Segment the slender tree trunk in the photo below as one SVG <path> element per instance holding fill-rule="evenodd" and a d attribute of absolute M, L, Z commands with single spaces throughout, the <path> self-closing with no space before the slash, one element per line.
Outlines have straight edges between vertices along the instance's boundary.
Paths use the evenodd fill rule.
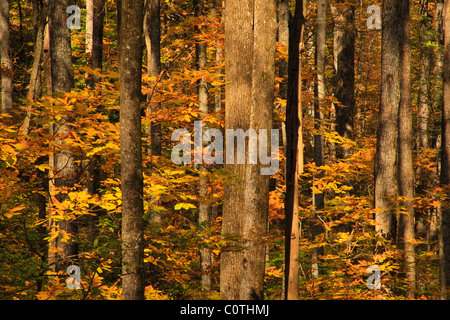
<path fill-rule="evenodd" d="M 223 22 L 223 14 L 224 0 L 214 0 L 213 4 L 212 13 L 217 19 L 220 15 L 222 17 L 220 22 L 219 29 Z M 219 38 L 215 42 L 215 61 L 216 67 L 222 65 L 224 57 L 223 56 L 223 47 Z M 215 97 L 214 102 L 214 112 L 220 112 L 222 109 L 222 86 L 216 86 L 214 96 Z M 222 75 L 225 71 L 221 68 L 216 71 L 216 73 Z"/>
<path fill-rule="evenodd" d="M 315 60 L 317 68 L 317 82 L 315 86 L 315 92 L 314 115 L 315 122 L 314 126 L 316 130 L 320 131 L 322 127 L 323 114 L 320 110 L 326 92 L 325 85 L 325 65 L 326 43 L 326 20 L 327 0 L 318 0 L 317 5 L 317 13 L 316 36 L 315 40 L 316 46 Z M 319 219 L 320 214 L 317 212 L 324 208 L 324 193 L 313 193 L 313 199 L 315 215 L 314 223 L 312 227 L 312 235 L 314 239 L 323 232 L 323 228 Z M 314 158 L 315 166 L 319 167 L 324 165 L 324 140 L 323 135 L 319 132 L 314 135 Z M 319 255 L 323 255 L 323 247 L 313 248 L 312 257 L 312 271 L 313 277 L 318 278 L 319 276 Z M 323 178 L 323 173 L 321 172 L 314 176 L 314 180 Z"/>
<path fill-rule="evenodd" d="M 104 32 L 103 22 L 105 13 L 104 8 L 104 0 L 87 0 L 86 3 L 86 53 L 88 61 L 88 65 L 90 65 L 93 70 L 98 69 L 102 70 L 103 58 L 103 30 Z M 99 82 L 100 78 L 95 75 L 90 75 L 88 79 L 92 88 L 94 88 L 95 84 Z"/>
<path fill-rule="evenodd" d="M 225 3 L 225 46 L 226 66 L 226 96 L 225 129 L 252 129 L 266 129 L 269 133 L 272 125 L 272 113 L 274 97 L 276 18 L 276 2 L 272 0 L 256 1 L 235 0 Z M 261 241 L 266 232 L 268 208 L 269 176 L 263 176 L 259 170 L 263 167 L 259 164 L 225 164 L 225 169 L 244 180 L 233 185 L 224 185 L 223 233 L 240 236 L 242 252 L 231 250 L 221 254 L 221 291 L 223 299 L 263 299 L 264 270 L 265 264 L 264 245 Z M 250 108 L 249 112 L 242 113 L 243 108 Z"/>
<path fill-rule="evenodd" d="M 398 114 L 398 177 L 398 193 L 400 197 L 405 197 L 401 204 L 406 208 L 405 212 L 400 213 L 398 221 L 398 243 L 400 248 L 404 250 L 405 275 L 408 282 L 407 296 L 414 299 L 415 291 L 416 276 L 415 259 L 415 248 L 414 241 L 415 237 L 414 208 L 414 174 L 412 149 L 413 149 L 412 107 L 411 102 L 410 67 L 411 61 L 410 28 L 409 0 L 401 0 L 400 6 L 401 20 L 402 24 L 396 27 L 401 31 L 401 65 L 400 84 L 401 96 Z"/>
<path fill-rule="evenodd" d="M 291 16 L 289 6 L 289 0 L 278 0 L 278 43 L 282 46 L 288 50 L 289 42 L 289 20 Z M 279 78 L 283 79 L 279 86 L 279 97 L 282 99 L 287 100 L 288 90 L 287 78 L 288 74 L 288 61 L 281 59 L 279 63 L 279 72 L 278 74 Z M 286 121 L 282 121 L 282 127 L 283 149 L 286 156 L 287 150 L 286 122 Z M 282 106 L 281 107 L 284 113 L 286 113 L 286 107 Z"/>
<path fill-rule="evenodd" d="M 147 0 L 146 5 L 146 14 L 144 20 L 144 29 L 147 52 L 147 57 L 148 77 L 155 77 L 155 86 L 161 74 L 161 32 L 160 9 L 160 0 Z M 161 155 L 161 123 L 153 122 L 147 127 L 147 134 L 150 138 L 151 142 L 151 147 L 149 151 L 153 156 L 157 156 Z M 152 101 L 155 97 L 148 95 L 148 102 L 149 104 L 147 110 L 149 114 L 155 113 L 161 108 L 161 104 Z"/>
<path fill-rule="evenodd" d="M 57 95 L 68 92 L 73 88 L 74 78 L 72 63 L 71 48 L 71 36 L 66 24 L 66 10 L 69 4 L 68 0 L 50 0 L 49 5 L 49 30 L 51 73 L 52 92 Z M 64 138 L 69 134 L 70 128 L 67 124 L 69 119 L 65 119 L 64 124 L 59 125 L 55 124 L 51 127 L 51 132 L 57 136 L 56 140 L 61 150 L 57 150 L 50 158 L 51 175 L 50 188 L 56 191 L 73 187 L 77 172 L 77 168 L 73 155 L 66 149 Z M 77 254 L 77 247 L 74 241 L 68 242 L 59 241 L 63 235 L 59 235 L 50 245 L 49 250 L 49 265 L 56 271 L 62 267 L 62 261 L 66 262 Z M 50 215 L 50 224 L 51 228 L 57 228 L 64 233 L 74 236 L 77 232 L 77 225 L 72 221 L 55 222 Z M 61 203 L 65 198 L 64 193 L 58 193 L 55 198 Z M 60 252 L 54 252 L 60 249 Z"/>
<path fill-rule="evenodd" d="M 201 281 L 204 292 L 207 293 L 211 292 L 212 280 L 211 276 L 212 260 L 211 250 L 207 248 L 200 249 L 200 256 L 202 275 Z M 200 225 L 208 225 L 210 221 L 210 206 L 205 203 L 207 192 L 207 178 L 200 175 L 199 182 L 199 188 L 200 200 L 198 213 L 200 217 L 198 217 Z M 198 104 L 202 119 L 208 112 L 208 82 L 202 77 L 197 84 Z M 196 42 L 196 69 L 200 71 L 207 67 L 207 43 L 201 40 Z M 194 16 L 198 18 L 204 16 L 204 0 L 194 0 Z M 202 26 L 201 28 L 196 27 L 195 30 L 197 36 L 201 36 L 202 32 L 205 32 L 206 27 Z M 201 175 L 206 174 L 207 170 L 201 163 L 198 169 Z"/>
<path fill-rule="evenodd" d="M 1 61 L 0 65 L 1 73 L 1 99 L 2 113 L 10 113 L 12 110 L 12 106 L 13 98 L 12 100 L 13 82 L 13 69 L 12 62 L 10 56 L 10 29 L 9 16 L 10 12 L 9 5 L 9 0 L 2 0 L 0 3 L 0 53 Z"/>
<path fill-rule="evenodd" d="M 450 188 L 450 0 L 445 0 L 444 5 L 444 50 L 443 73 L 443 98 L 442 121 L 442 141 L 441 170 L 441 186 Z M 450 199 L 450 192 L 447 188 L 447 200 L 443 203 L 441 220 L 440 251 L 440 272 L 441 294 L 444 299 L 449 299 L 450 295 Z"/>
<path fill-rule="evenodd" d="M 377 142 L 375 161 L 375 208 L 378 209 L 375 216 L 376 224 L 376 230 L 389 239 L 396 239 L 396 163 L 396 155 L 398 131 L 397 129 L 398 115 L 398 109 L 400 102 L 401 91 L 400 90 L 400 72 L 401 68 L 400 59 L 400 48 L 402 36 L 398 31 L 398 26 L 403 24 L 400 20 L 401 14 L 399 6 L 399 0 L 384 0 L 382 11 L 382 54 L 381 87 L 381 98 L 379 115 L 378 119 Z"/>
<path fill-rule="evenodd" d="M 418 124 L 419 148 L 429 148 L 429 138 L 428 125 L 430 112 L 429 109 L 429 90 L 431 58 L 432 52 L 431 47 L 427 46 L 427 42 L 431 40 L 429 35 L 429 27 L 431 19 L 428 9 L 428 0 L 420 0 L 420 13 L 421 17 L 420 26 L 420 53 L 419 86 L 418 109 Z"/>
<path fill-rule="evenodd" d="M 44 37 L 48 8 L 48 1 L 33 1 L 33 14 L 36 18 L 35 25 L 36 29 L 35 36 L 35 40 L 33 64 L 28 91 L 28 98 L 29 102 L 26 116 L 24 120 L 24 124 L 22 128 L 22 133 L 27 136 L 29 132 L 32 114 L 32 103 L 39 94 L 41 83 L 41 64 L 43 60 L 44 46 Z"/>
<path fill-rule="evenodd" d="M 143 19 L 144 5 L 143 0 L 121 0 L 121 7 L 119 57 L 120 89 L 120 132 L 121 170 L 122 205 L 122 275 L 123 287 L 122 300 L 137 300 L 144 299 L 144 293 L 145 283 L 143 262 L 144 250 L 143 189 L 143 180 L 141 134 L 141 95 L 142 51 L 137 49 L 143 45 Z"/>
<path fill-rule="evenodd" d="M 299 237 L 300 239 L 298 208 L 298 175 L 303 172 L 303 150 L 302 127 L 301 73 L 301 66 L 300 45 L 303 41 L 306 7 L 306 0 L 297 1 L 294 14 L 289 25 L 288 71 L 287 94 L 286 119 L 286 138 L 287 142 L 286 155 L 286 186 L 285 209 L 286 224 L 285 229 L 285 248 L 284 297 L 288 300 L 298 300 L 299 296 L 298 270 L 299 268 Z"/>

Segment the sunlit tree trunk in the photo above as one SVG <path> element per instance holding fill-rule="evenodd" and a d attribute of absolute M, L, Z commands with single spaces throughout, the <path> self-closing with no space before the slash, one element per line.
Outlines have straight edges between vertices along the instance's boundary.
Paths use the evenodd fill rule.
<path fill-rule="evenodd" d="M 377 144 L 375 159 L 375 169 L 374 173 L 375 183 L 375 208 L 378 209 L 375 216 L 376 224 L 376 230 L 389 239 L 396 239 L 396 157 L 398 130 L 397 131 L 398 115 L 398 109 L 401 95 L 400 86 L 400 74 L 401 70 L 400 57 L 400 47 L 402 39 L 402 34 L 398 32 L 398 26 L 402 24 L 400 20 L 401 14 L 398 4 L 400 0 L 384 0 L 382 11 L 382 51 L 381 84 L 381 99 L 378 119 Z"/>
<path fill-rule="evenodd" d="M 200 250 L 200 255 L 202 275 L 201 281 L 204 292 L 207 293 L 211 292 L 212 280 L 211 276 L 212 260 L 211 250 L 208 248 L 204 248 Z M 199 224 L 207 226 L 210 222 L 210 206 L 205 203 L 208 187 L 207 185 L 208 181 L 206 177 L 200 176 L 199 181 L 199 193 L 201 197 L 198 209 L 199 218 Z M 200 78 L 197 83 L 198 104 L 201 117 L 204 117 L 208 112 L 208 84 L 205 78 Z M 207 43 L 200 39 L 198 39 L 196 45 L 196 67 L 198 71 L 204 70 L 207 65 Z M 198 18 L 203 17 L 205 13 L 204 0 L 194 0 L 194 16 Z M 196 36 L 201 37 L 202 32 L 206 31 L 205 25 L 200 28 L 196 27 Z M 206 175 L 207 169 L 201 164 L 198 169 L 200 173 Z"/>
<path fill-rule="evenodd" d="M 0 52 L 1 62 L 0 66 L 2 71 L 1 74 L 1 99 L 2 113 L 10 113 L 12 110 L 12 104 L 13 76 L 12 63 L 10 55 L 10 26 L 9 17 L 10 15 L 9 0 L 2 0 L 0 3 Z"/>
<path fill-rule="evenodd" d="M 276 0 L 257 1 L 247 0 L 232 0 L 225 3 L 225 29 L 226 85 L 225 92 L 226 98 L 225 129 L 256 129 L 267 129 L 269 133 L 272 125 L 272 113 L 274 98 L 276 19 Z M 224 185 L 223 233 L 240 236 L 242 251 L 229 251 L 221 253 L 221 291 L 223 299 L 263 299 L 263 292 L 265 261 L 264 246 L 260 238 L 266 234 L 268 213 L 269 176 L 260 175 L 261 164 L 225 164 L 225 168 L 244 181 L 233 185 Z M 243 113 L 243 108 L 250 110 Z"/>
<path fill-rule="evenodd" d="M 399 107 L 398 132 L 398 195 L 403 198 L 401 205 L 406 209 L 398 215 L 398 247 L 404 250 L 404 267 L 405 277 L 408 282 L 408 289 L 406 293 L 409 298 L 414 298 L 415 292 L 416 275 L 415 260 L 415 248 L 414 241 L 415 237 L 414 206 L 414 189 L 413 144 L 412 112 L 411 97 L 410 70 L 411 60 L 410 27 L 409 0 L 400 0 L 401 25 L 396 26 L 401 33 L 400 57 L 401 57 L 400 83 L 401 97 Z"/>
<path fill-rule="evenodd" d="M 137 49 L 143 45 L 143 21 L 144 5 L 143 0 L 121 0 L 121 6 L 119 56 L 120 90 L 120 146 L 121 168 L 122 212 L 122 300 L 137 300 L 144 299 L 144 291 L 145 285 L 143 261 L 144 252 L 143 187 L 143 180 L 141 134 L 141 95 L 142 51 Z"/>
<path fill-rule="evenodd" d="M 58 95 L 68 92 L 73 88 L 74 80 L 74 76 L 72 63 L 71 40 L 70 32 L 66 24 L 66 10 L 69 4 L 69 0 L 50 0 L 49 5 L 49 33 L 51 73 L 51 82 L 53 94 Z M 77 167 L 74 157 L 68 149 L 64 139 L 69 133 L 71 129 L 67 123 L 70 120 L 66 117 L 61 124 L 55 124 L 51 126 L 52 134 L 56 135 L 57 149 L 50 158 L 51 175 L 50 188 L 57 193 L 55 197 L 59 202 L 64 202 L 65 196 L 63 190 L 73 187 L 77 173 Z M 59 222 L 54 221 L 50 215 L 50 224 L 51 228 L 59 229 L 60 234 L 49 247 L 49 266 L 55 270 L 59 270 L 63 263 L 67 263 L 76 257 L 77 251 L 77 247 L 74 241 L 64 242 L 60 241 L 65 232 L 73 237 L 77 232 L 77 225 L 74 221 L 66 220 Z"/>

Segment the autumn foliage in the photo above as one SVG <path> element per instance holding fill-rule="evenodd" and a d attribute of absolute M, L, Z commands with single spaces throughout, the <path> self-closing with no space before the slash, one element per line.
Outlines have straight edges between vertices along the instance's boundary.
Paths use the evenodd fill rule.
<path fill-rule="evenodd" d="M 14 109 L 0 117 L 0 299 L 121 299 L 121 210 L 119 120 L 119 86 L 116 11 L 114 1 L 107 1 L 103 47 L 103 70 L 93 70 L 86 64 L 84 28 L 71 31 L 75 86 L 72 91 L 56 96 L 45 91 L 33 101 L 26 97 L 33 52 L 32 8 L 28 1 L 11 2 L 11 46 L 14 59 Z M 199 119 L 197 84 L 199 79 L 207 79 L 210 105 L 224 89 L 224 58 L 217 60 L 216 51 L 223 47 L 224 35 L 221 8 L 214 15 L 208 0 L 204 16 L 194 17 L 191 0 L 161 1 L 163 19 L 161 49 L 162 72 L 159 78 L 147 76 L 145 61 L 142 80 L 143 106 L 142 112 L 145 231 L 145 299 L 220 299 L 219 283 L 220 253 L 238 248 L 240 239 L 221 232 L 223 185 L 236 183 L 236 179 L 219 165 L 207 165 L 203 171 L 197 165 L 177 166 L 171 162 L 171 132 L 183 127 L 193 133 L 193 122 Z M 375 3 L 364 0 L 356 5 L 355 98 L 354 139 L 343 138 L 336 132 L 333 103 L 337 103 L 333 93 L 333 34 L 331 28 L 327 38 L 326 97 L 321 106 L 324 117 L 319 131 L 315 128 L 313 114 L 315 73 L 312 36 L 315 24 L 315 1 L 310 2 L 302 54 L 302 99 L 303 107 L 304 171 L 299 178 L 299 221 L 301 228 L 299 267 L 300 299 L 404 299 L 407 286 L 402 267 L 403 252 L 375 232 L 374 186 L 373 175 L 377 119 L 379 100 L 381 32 L 366 29 L 367 6 Z M 439 299 L 439 254 L 438 239 L 440 206 L 449 192 L 439 185 L 439 149 L 438 145 L 440 113 L 437 100 L 442 89 L 437 76 L 433 70 L 429 76 L 431 112 L 429 134 L 430 148 L 414 148 L 415 189 L 417 285 L 415 295 L 417 299 Z M 284 250 L 284 214 L 285 168 L 284 150 L 280 150 L 280 171 L 271 177 L 268 234 L 263 240 L 266 246 L 265 299 L 281 299 L 283 294 Z M 59 188 L 51 184 L 51 179 L 59 175 L 49 165 L 49 157 L 61 151 L 70 151 L 77 165 L 76 180 L 72 188 Z M 58 237 L 65 243 L 75 243 L 79 253 L 63 264 L 64 270 L 51 272 L 47 263 L 49 242 Z M 412 4 L 412 96 L 414 115 L 417 115 L 419 51 L 418 7 Z M 212 254 L 212 291 L 204 292 L 201 285 L 200 249 L 209 248 Z M 151 142 L 145 133 L 151 123 L 161 124 L 162 154 L 155 156 L 146 152 Z M 65 268 L 73 264 L 81 268 L 81 290 L 67 289 Z M 317 167 L 313 160 L 313 137 L 317 133 L 325 139 L 325 164 Z M 366 285 L 369 265 L 380 265 L 382 290 L 369 290 Z M 197 70 L 195 64 L 195 41 L 207 43 L 208 64 L 204 70 Z M 224 129 L 224 109 L 212 111 L 201 120 L 211 128 Z M 277 97 L 274 110 L 274 127 L 281 130 L 285 115 L 286 100 Z M 311 254 L 314 247 L 322 247 L 324 254 L 320 257 L 320 278 L 312 277 Z M 198 209 L 200 201 L 208 204 L 214 213 L 208 223 L 198 223 Z M 49 216 L 56 221 L 76 223 L 77 232 L 73 234 L 49 226 Z M 326 206 L 317 213 L 312 202 L 313 193 L 324 193 Z M 70 132 L 51 132 L 50 124 L 70 124 Z M 99 75 L 100 81 L 94 89 L 86 85 L 86 75 Z M 287 59 L 286 48 L 277 45 L 277 63 Z M 31 125 L 26 135 L 22 129 L 27 111 L 31 112 Z M 336 149 L 340 147 L 348 148 L 349 156 L 344 159 L 336 158 Z M 198 187 L 201 177 L 208 180 L 206 195 L 200 194 Z M 148 103 L 160 103 L 161 109 L 151 114 L 145 109 Z M 427 43 L 434 56 L 441 48 L 434 39 Z M 324 232 L 313 238 L 313 225 L 321 225 Z M 284 79 L 277 76 L 275 86 L 277 92 Z M 195 26 L 205 28 L 201 34 L 195 33 Z M 430 12 L 434 12 L 434 2 L 429 3 Z M 329 15 L 330 29 L 334 19 Z M 403 214 L 399 204 L 397 214 Z M 221 103 L 226 103 L 222 94 Z"/>

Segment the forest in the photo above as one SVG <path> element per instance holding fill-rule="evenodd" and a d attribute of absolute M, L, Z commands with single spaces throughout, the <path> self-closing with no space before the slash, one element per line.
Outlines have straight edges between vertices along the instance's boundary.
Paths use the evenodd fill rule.
<path fill-rule="evenodd" d="M 1 111 L 0 116 L 0 300 L 450 300 L 450 0 L 0 0 Z"/>

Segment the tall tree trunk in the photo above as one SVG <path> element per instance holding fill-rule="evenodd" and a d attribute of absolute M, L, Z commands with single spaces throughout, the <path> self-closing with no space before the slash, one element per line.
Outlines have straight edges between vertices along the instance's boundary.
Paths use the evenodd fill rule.
<path fill-rule="evenodd" d="M 442 121 L 442 141 L 441 170 L 441 185 L 450 188 L 450 0 L 445 0 L 444 5 L 444 50 L 443 73 L 443 98 Z M 449 299 L 450 295 L 450 192 L 448 188 L 447 193 L 447 199 L 443 204 L 441 214 L 440 257 L 440 272 L 441 292 L 443 299 Z"/>
<path fill-rule="evenodd" d="M 326 22 L 327 0 L 317 0 L 317 18 L 315 44 L 316 44 L 315 62 L 317 67 L 317 82 L 315 86 L 315 99 L 314 108 L 315 130 L 319 131 L 322 127 L 323 114 L 320 110 L 326 92 L 325 85 L 325 65 L 326 43 Z M 313 193 L 313 199 L 315 214 L 314 223 L 312 227 L 312 235 L 314 239 L 323 232 L 323 228 L 319 219 L 320 214 L 317 212 L 324 208 L 324 193 Z M 314 158 L 315 166 L 319 167 L 324 165 L 324 140 L 323 135 L 319 132 L 314 135 Z M 318 278 L 319 276 L 319 255 L 323 255 L 323 247 L 318 247 L 313 249 L 312 256 L 312 271 L 313 277 Z M 323 178 L 323 173 L 321 172 L 315 175 L 314 180 Z"/>
<path fill-rule="evenodd" d="M 68 92 L 73 88 L 74 78 L 72 63 L 71 48 L 71 36 L 66 24 L 66 10 L 69 4 L 69 0 L 50 0 L 49 5 L 49 30 L 51 73 L 52 92 L 57 95 Z M 57 191 L 63 189 L 73 187 L 77 172 L 77 168 L 72 154 L 66 148 L 64 138 L 70 133 L 70 128 L 67 123 L 69 119 L 64 119 L 64 124 L 59 125 L 55 124 L 51 127 L 52 133 L 57 135 L 56 141 L 61 149 L 55 152 L 50 158 L 51 175 L 50 188 Z M 64 242 L 60 241 L 62 235 L 60 235 L 50 244 L 49 251 L 49 264 L 54 270 L 58 270 L 62 267 L 61 262 L 66 262 L 77 254 L 77 246 L 73 241 L 69 242 Z M 77 225 L 71 220 L 59 222 L 54 221 L 50 215 L 50 226 L 73 236 L 77 233 Z M 58 193 L 55 198 L 60 202 L 64 201 L 64 193 Z M 60 253 L 54 251 L 60 249 Z"/>
<path fill-rule="evenodd" d="M 289 25 L 288 72 L 286 118 L 286 138 L 287 142 L 286 155 L 286 186 L 285 209 L 285 248 L 284 297 L 288 300 L 298 300 L 299 296 L 298 270 L 299 268 L 299 241 L 300 235 L 299 226 L 298 203 L 298 175 L 303 172 L 303 150 L 302 127 L 301 73 L 301 66 L 300 45 L 303 41 L 306 7 L 306 0 L 297 1 L 294 14 Z"/>
<path fill-rule="evenodd" d="M 226 96 L 225 129 L 256 129 L 266 129 L 269 133 L 272 125 L 272 114 L 274 95 L 276 20 L 276 0 L 257 1 L 233 0 L 226 3 L 225 10 L 225 48 L 226 64 Z M 262 299 L 265 263 L 264 247 L 260 238 L 266 234 L 268 210 L 269 177 L 260 174 L 261 164 L 227 164 L 224 168 L 244 181 L 232 185 L 224 185 L 223 234 L 238 235 L 241 239 L 242 252 L 232 250 L 221 254 L 221 291 L 223 299 Z M 250 112 L 242 113 L 242 108 L 250 108 Z M 227 148 L 226 153 L 232 152 Z"/>
<path fill-rule="evenodd" d="M 337 15 L 335 22 L 335 49 L 336 83 L 335 96 L 339 103 L 336 106 L 336 113 L 337 131 L 340 136 L 349 139 L 353 139 L 353 118 L 354 106 L 355 74 L 354 65 L 355 53 L 355 40 L 356 36 L 355 21 L 355 8 L 352 1 L 337 10 L 333 10 Z M 348 154 L 347 148 L 343 148 L 338 146 L 336 155 L 340 158 L 346 158 Z M 339 0 L 338 5 L 344 1 Z"/>
<path fill-rule="evenodd" d="M 406 208 L 405 212 L 400 212 L 398 220 L 398 247 L 404 250 L 404 270 L 408 285 L 407 296 L 414 299 L 415 291 L 416 270 L 415 265 L 415 248 L 414 241 L 415 237 L 414 208 L 414 178 L 413 157 L 412 153 L 413 145 L 412 112 L 411 97 L 410 72 L 411 57 L 409 0 L 400 0 L 401 25 L 397 25 L 397 29 L 401 32 L 400 56 L 401 55 L 400 83 L 401 96 L 398 115 L 398 195 L 404 198 L 401 205 Z"/>
<path fill-rule="evenodd" d="M 418 115 L 418 139 L 420 148 L 429 148 L 429 139 L 428 124 L 430 112 L 429 109 L 429 91 L 431 58 L 432 52 L 431 47 L 427 46 L 427 42 L 431 40 L 429 34 L 429 30 L 431 19 L 428 9 L 428 0 L 421 0 L 419 5 L 420 19 L 420 33 L 419 37 L 420 41 L 420 56 L 419 79 Z"/>
<path fill-rule="evenodd" d="M 200 217 L 198 217 L 200 225 L 208 225 L 210 221 L 210 206 L 205 203 L 207 192 L 207 178 L 202 175 L 207 173 L 207 170 L 201 163 L 198 169 L 201 175 L 199 179 L 199 188 L 200 200 L 198 213 Z M 212 280 L 211 276 L 212 260 L 211 250 L 207 248 L 200 249 L 200 256 L 202 276 L 201 280 L 203 292 L 207 293 L 211 292 Z M 202 119 L 208 112 L 208 83 L 203 77 L 197 83 L 198 104 Z M 196 69 L 199 71 L 203 70 L 207 65 L 207 43 L 201 40 L 196 42 Z M 204 16 L 204 0 L 194 0 L 194 16 L 198 18 Z M 207 29 L 203 26 L 200 28 L 196 27 L 195 34 L 199 36 Z"/>
<path fill-rule="evenodd" d="M 143 31 L 143 19 L 144 5 L 143 0 L 121 0 L 121 7 L 119 57 L 120 89 L 120 142 L 122 205 L 122 275 L 123 287 L 122 300 L 135 300 L 144 299 L 144 291 L 145 285 L 143 261 L 144 252 L 143 187 L 143 180 L 141 134 L 141 97 L 142 51 L 136 48 L 141 48 L 143 41 L 142 37 Z"/>
<path fill-rule="evenodd" d="M 10 29 L 9 16 L 10 12 L 9 5 L 9 0 L 2 0 L 0 3 L 0 53 L 1 61 L 0 65 L 1 75 L 1 99 L 2 113 L 10 113 L 12 109 L 13 74 L 12 63 L 10 56 Z"/>
<path fill-rule="evenodd" d="M 400 90 L 400 72 L 401 68 L 400 59 L 400 47 L 402 39 L 402 34 L 398 32 L 398 26 L 403 24 L 400 20 L 401 14 L 399 4 L 399 0 L 384 0 L 382 12 L 382 55 L 381 78 L 381 97 L 378 121 L 377 140 L 374 175 L 375 181 L 375 208 L 378 209 L 375 216 L 376 224 L 376 230 L 389 239 L 395 239 L 396 237 L 396 160 L 397 139 L 398 135 L 397 125 L 398 119 L 398 109 L 400 102 L 401 91 Z"/>

